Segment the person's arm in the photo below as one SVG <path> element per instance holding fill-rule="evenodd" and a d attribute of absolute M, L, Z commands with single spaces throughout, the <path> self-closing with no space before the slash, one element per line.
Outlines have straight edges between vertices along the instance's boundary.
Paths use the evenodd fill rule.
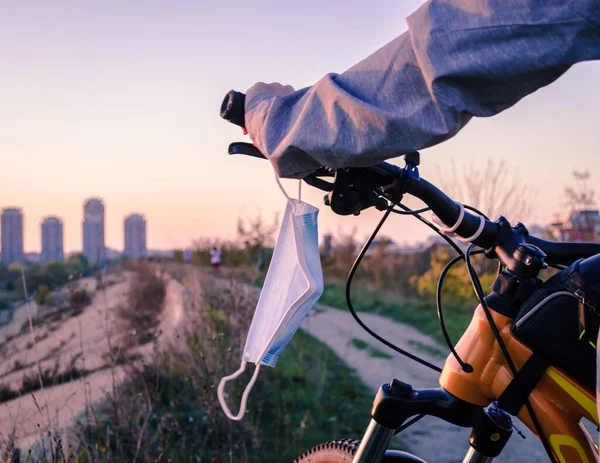
<path fill-rule="evenodd" d="M 471 118 L 491 116 L 513 105 L 525 96 L 554 81 L 572 65 L 580 61 L 600 59 L 600 0 L 430 0 L 407 19 L 408 31 L 344 73 L 327 75 L 313 86 L 297 91 L 288 90 L 275 94 L 263 93 L 246 100 L 246 126 L 254 143 L 271 161 L 280 176 L 300 178 L 323 165 L 336 168 L 372 165 L 383 160 L 437 144 L 454 136 Z"/>

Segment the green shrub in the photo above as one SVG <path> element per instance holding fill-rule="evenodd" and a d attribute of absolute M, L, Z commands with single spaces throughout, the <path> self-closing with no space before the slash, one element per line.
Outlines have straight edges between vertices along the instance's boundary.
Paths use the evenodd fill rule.
<path fill-rule="evenodd" d="M 174 250 L 173 255 L 173 261 L 176 263 L 183 264 L 185 261 L 184 251 L 182 250 Z"/>
<path fill-rule="evenodd" d="M 72 291 L 69 296 L 69 304 L 74 313 L 79 313 L 92 302 L 90 295 L 85 288 L 77 288 Z"/>
<path fill-rule="evenodd" d="M 47 304 L 51 302 L 52 296 L 51 291 L 49 287 L 45 285 L 38 285 L 37 291 L 35 295 L 34 299 L 38 305 L 43 305 Z"/>

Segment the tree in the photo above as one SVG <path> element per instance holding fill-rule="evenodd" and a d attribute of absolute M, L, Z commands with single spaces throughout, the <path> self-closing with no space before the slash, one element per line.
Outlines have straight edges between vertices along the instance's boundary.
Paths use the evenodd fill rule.
<path fill-rule="evenodd" d="M 70 255 L 70 257 L 67 260 L 67 267 L 69 272 L 73 277 L 90 275 L 91 270 L 91 266 L 89 261 L 86 256 L 81 253 Z"/>
<path fill-rule="evenodd" d="M 364 265 L 364 269 L 372 278 L 377 288 L 384 288 L 386 281 L 387 283 L 388 269 L 389 265 L 386 265 L 390 259 L 387 253 L 388 246 L 394 243 L 388 236 L 381 236 L 370 245 L 373 249 L 371 253 L 365 261 Z"/>
<path fill-rule="evenodd" d="M 505 161 L 495 161 L 489 158 L 483 163 L 465 163 L 458 168 L 453 161 L 450 170 L 442 172 L 438 167 L 437 173 L 442 190 L 455 200 L 476 208 L 493 220 L 502 215 L 513 223 L 527 220 L 530 216 L 536 202 L 535 198 L 536 194 L 534 187 L 518 175 L 515 169 L 509 169 Z"/>
<path fill-rule="evenodd" d="M 47 282 L 51 289 L 52 288 L 61 284 L 68 280 L 68 270 L 66 265 L 60 262 L 50 262 L 43 267 L 43 271 L 47 276 Z"/>
<path fill-rule="evenodd" d="M 570 220 L 559 227 L 562 239 L 568 241 L 577 241 L 581 242 L 594 241 L 598 240 L 598 214 L 594 212 L 582 213 L 586 210 L 592 209 L 596 204 L 594 197 L 595 193 L 593 189 L 589 184 L 590 179 L 590 175 L 589 171 L 573 171 L 574 187 L 565 187 L 565 207 L 568 208 L 570 215 Z"/>
<path fill-rule="evenodd" d="M 50 302 L 51 302 L 52 297 L 50 289 L 47 285 L 38 285 L 36 294 L 34 299 L 38 305 L 44 305 Z"/>
<path fill-rule="evenodd" d="M 218 240 L 207 238 L 200 238 L 193 242 L 191 254 L 190 259 L 190 264 L 198 266 L 210 265 L 210 251 L 214 246 L 222 250 L 223 246 Z"/>
<path fill-rule="evenodd" d="M 411 278 L 411 282 L 416 286 L 418 295 L 427 299 L 434 299 L 436 294 L 439 277 L 443 269 L 450 260 L 452 256 L 451 250 L 439 248 L 431 255 L 430 268 L 422 275 L 415 275 Z M 474 292 L 468 274 L 466 266 L 458 263 L 447 275 L 444 284 L 444 296 L 454 303 L 464 303 L 473 300 Z M 496 275 L 493 273 L 480 273 L 479 276 L 483 288 L 486 289 L 490 287 L 494 280 Z"/>
<path fill-rule="evenodd" d="M 357 232 L 355 227 L 348 232 L 345 232 L 340 229 L 333 240 L 334 244 L 328 254 L 323 261 L 324 270 L 330 274 L 334 275 L 341 278 L 345 277 L 350 269 L 357 255 L 358 241 L 356 236 Z"/>
<path fill-rule="evenodd" d="M 89 261 L 85 255 L 81 253 L 75 253 L 77 254 L 73 254 L 67 259 L 67 263 L 77 263 L 81 265 L 83 267 L 89 267 L 90 265 Z"/>
<path fill-rule="evenodd" d="M 183 250 L 180 250 L 178 249 L 173 251 L 173 259 L 175 263 L 177 263 L 181 264 L 185 263 L 185 259 Z"/>
<path fill-rule="evenodd" d="M 574 171 L 573 175 L 575 183 L 575 187 L 565 187 L 565 196 L 566 202 L 572 214 L 577 213 L 584 209 L 594 207 L 596 203 L 594 198 L 595 192 L 593 188 L 589 185 L 590 175 L 589 171 Z"/>
<path fill-rule="evenodd" d="M 267 224 L 259 212 L 255 218 L 238 219 L 237 228 L 238 236 L 247 255 L 248 264 L 259 267 L 263 266 L 265 257 L 265 249 L 274 245 L 274 236 L 278 228 L 278 218 L 276 215 L 272 224 Z"/>
<path fill-rule="evenodd" d="M 21 263 L 17 262 L 13 262 L 8 266 L 8 270 L 11 271 L 16 271 L 20 272 L 24 267 Z"/>
<path fill-rule="evenodd" d="M 203 265 L 207 265 L 206 260 L 210 259 L 206 259 L 207 255 L 207 253 L 200 249 L 194 249 L 191 254 L 190 263 L 197 266 Z"/>

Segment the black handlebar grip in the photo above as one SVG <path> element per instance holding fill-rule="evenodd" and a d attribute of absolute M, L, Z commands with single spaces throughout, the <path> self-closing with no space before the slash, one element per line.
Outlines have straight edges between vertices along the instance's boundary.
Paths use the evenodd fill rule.
<path fill-rule="evenodd" d="M 245 94 L 231 90 L 225 97 L 222 103 L 220 114 L 222 118 L 230 122 L 243 128 L 245 128 Z"/>

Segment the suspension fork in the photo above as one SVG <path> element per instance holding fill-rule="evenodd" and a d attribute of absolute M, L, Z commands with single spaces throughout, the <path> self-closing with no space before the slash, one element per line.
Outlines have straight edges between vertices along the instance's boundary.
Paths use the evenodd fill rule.
<path fill-rule="evenodd" d="M 394 434 L 395 430 L 386 427 L 378 423 L 375 419 L 372 418 L 362 439 L 358 450 L 353 460 L 353 463 L 381 462 Z"/>
<path fill-rule="evenodd" d="M 394 379 L 388 384 L 384 384 L 377 393 L 371 412 L 371 420 L 352 463 L 377 463 L 381 461 L 397 429 L 409 418 L 421 414 L 435 416 L 457 426 L 474 428 L 470 440 L 470 448 L 462 463 L 488 463 L 501 452 L 512 433 L 511 417 L 494 403 L 485 408 L 465 402 L 441 388 L 435 389 L 414 390 L 410 385 Z"/>

